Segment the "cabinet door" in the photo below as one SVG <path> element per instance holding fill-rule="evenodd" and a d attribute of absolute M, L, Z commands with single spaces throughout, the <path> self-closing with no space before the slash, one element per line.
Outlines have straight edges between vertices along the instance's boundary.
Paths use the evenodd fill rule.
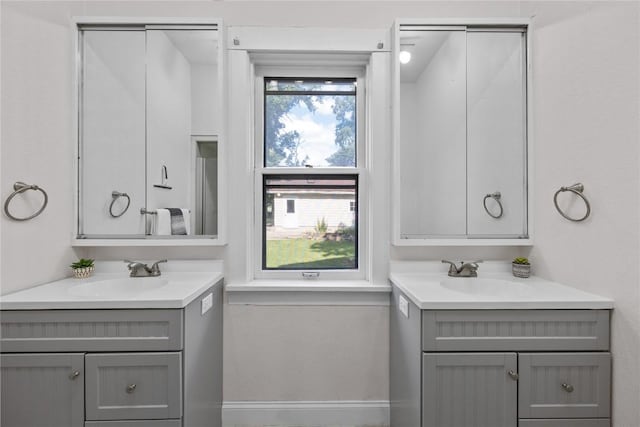
<path fill-rule="evenodd" d="M 519 392 L 519 413 L 521 418 L 610 418 L 610 393 L 611 353 L 520 353 L 519 358 L 520 371 Z"/>
<path fill-rule="evenodd" d="M 90 235 L 143 235 L 145 231 L 145 216 L 140 214 L 139 209 L 145 206 L 145 89 L 145 33 L 142 28 L 119 31 L 88 29 L 82 31 L 82 66 L 80 102 L 80 200 L 79 209 L 80 227 L 79 234 Z M 129 197 L 113 197 L 113 191 L 125 194 Z"/>
<path fill-rule="evenodd" d="M 508 31 L 484 31 L 467 33 L 467 204 L 468 235 L 511 238 L 527 236 L 526 197 L 527 158 L 526 149 L 526 34 L 518 30 Z M 499 205 L 496 199 L 486 195 L 500 193 Z"/>
<path fill-rule="evenodd" d="M 84 354 L 47 354 L 4 354 L 0 356 L 0 381 L 1 385 L 0 396 L 1 409 L 0 424 L 4 427 L 82 427 L 84 420 Z"/>
<path fill-rule="evenodd" d="M 86 359 L 86 420 L 132 420 L 177 419 L 182 416 L 182 371 L 181 352 L 173 353 L 127 353 L 87 354 Z"/>
<path fill-rule="evenodd" d="M 423 400 L 422 427 L 442 427 L 446 426 L 465 427 L 517 427 L 517 421 L 517 357 L 515 353 L 423 353 Z"/>

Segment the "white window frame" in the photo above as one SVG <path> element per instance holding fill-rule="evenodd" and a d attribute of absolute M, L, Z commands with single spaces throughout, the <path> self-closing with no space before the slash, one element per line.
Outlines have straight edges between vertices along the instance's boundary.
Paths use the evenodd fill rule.
<path fill-rule="evenodd" d="M 370 254 L 368 230 L 370 214 L 368 208 L 369 190 L 367 180 L 368 129 L 369 113 L 366 84 L 368 67 L 366 62 L 354 65 L 352 55 L 326 54 L 326 63 L 318 62 L 318 57 L 324 56 L 316 54 L 312 57 L 305 53 L 297 55 L 288 53 L 285 57 L 275 54 L 271 57 L 267 54 L 260 54 L 260 64 L 254 67 L 254 159 L 254 226 L 253 239 L 254 279 L 303 279 L 303 273 L 318 273 L 317 280 L 359 280 L 368 279 L 367 274 L 369 270 Z M 263 189 L 264 175 L 279 175 L 319 174 L 346 175 L 358 175 L 357 226 L 358 231 L 357 250 L 358 267 L 354 269 L 342 269 L 266 270 L 262 268 L 263 262 Z M 321 78 L 356 78 L 357 83 L 356 96 L 356 167 L 264 167 L 264 123 L 264 77 L 278 77 Z"/>

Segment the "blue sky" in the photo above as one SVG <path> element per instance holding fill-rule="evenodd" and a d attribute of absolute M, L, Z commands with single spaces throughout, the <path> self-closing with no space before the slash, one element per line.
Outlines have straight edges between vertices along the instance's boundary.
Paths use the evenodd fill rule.
<path fill-rule="evenodd" d="M 304 159 L 306 155 L 310 158 L 308 164 L 315 166 L 328 166 L 326 159 L 338 149 L 335 143 L 335 136 L 336 118 L 332 110 L 334 104 L 334 100 L 332 96 L 324 96 L 320 97 L 315 97 L 312 101 L 316 108 L 315 112 L 310 112 L 304 104 L 299 104 L 290 110 L 288 114 L 280 118 L 281 123 L 285 125 L 283 132 L 296 131 L 300 134 L 301 144 L 299 148 L 299 158 Z"/>

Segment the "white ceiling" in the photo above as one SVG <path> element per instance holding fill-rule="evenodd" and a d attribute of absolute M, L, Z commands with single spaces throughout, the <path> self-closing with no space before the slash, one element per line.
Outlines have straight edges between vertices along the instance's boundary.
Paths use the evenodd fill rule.
<path fill-rule="evenodd" d="M 218 32 L 214 30 L 166 30 L 165 33 L 175 46 L 185 57 L 191 64 L 200 64 L 215 65 L 217 62 L 218 36 Z"/>
<path fill-rule="evenodd" d="M 400 80 L 404 83 L 411 83 L 416 81 L 419 77 L 450 34 L 450 31 L 402 31 L 400 34 L 400 51 L 405 50 L 411 52 L 411 61 L 406 64 L 400 64 Z"/>

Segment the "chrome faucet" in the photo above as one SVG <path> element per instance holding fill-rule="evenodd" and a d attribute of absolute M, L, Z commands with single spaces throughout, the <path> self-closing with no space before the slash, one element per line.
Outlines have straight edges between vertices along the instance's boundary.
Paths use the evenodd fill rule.
<path fill-rule="evenodd" d="M 472 262 L 468 262 L 460 261 L 460 267 L 457 267 L 455 263 L 447 260 L 442 260 L 442 263 L 447 263 L 451 265 L 447 274 L 451 277 L 477 277 L 478 262 L 479 263 L 483 262 L 480 260 Z"/>
<path fill-rule="evenodd" d="M 125 260 L 124 262 L 128 263 L 127 267 L 130 272 L 130 277 L 156 277 L 162 275 L 159 267 L 159 263 L 167 262 L 167 259 L 154 262 L 151 267 L 141 262 Z"/>

